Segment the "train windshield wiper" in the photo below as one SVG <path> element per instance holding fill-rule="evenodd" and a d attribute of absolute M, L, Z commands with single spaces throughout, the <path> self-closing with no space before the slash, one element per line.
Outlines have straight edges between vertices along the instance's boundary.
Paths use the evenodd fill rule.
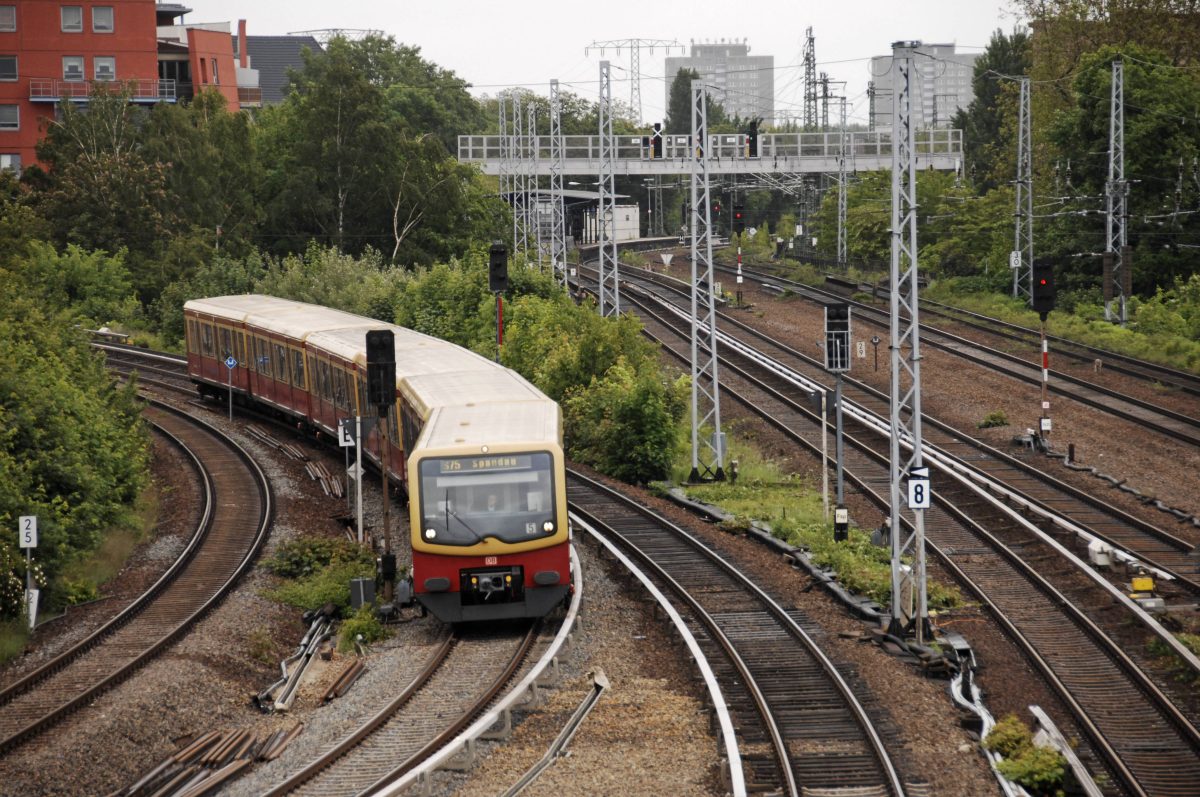
<path fill-rule="evenodd" d="M 446 517 L 446 528 L 449 533 L 449 518 L 453 517 L 457 521 L 474 537 L 476 542 L 483 542 L 485 538 L 481 535 L 462 518 L 450 509 L 450 503 L 448 499 L 448 489 L 445 494 L 444 501 Z"/>

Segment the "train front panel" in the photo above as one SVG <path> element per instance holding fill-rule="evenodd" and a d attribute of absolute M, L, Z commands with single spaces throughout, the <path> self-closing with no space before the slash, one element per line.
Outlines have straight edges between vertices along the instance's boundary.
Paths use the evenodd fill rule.
<path fill-rule="evenodd" d="M 570 574 L 564 474 L 560 449 L 547 450 L 488 450 L 475 454 L 422 452 L 410 459 L 410 504 L 414 594 L 418 601 L 442 621 L 455 622 L 543 616 L 566 598 L 570 588 Z"/>

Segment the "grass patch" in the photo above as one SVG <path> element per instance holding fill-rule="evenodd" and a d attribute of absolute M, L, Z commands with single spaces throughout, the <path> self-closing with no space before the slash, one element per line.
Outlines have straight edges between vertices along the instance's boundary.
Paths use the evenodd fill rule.
<path fill-rule="evenodd" d="M 23 618 L 0 622 L 0 665 L 20 656 L 23 652 L 30 635 L 27 621 Z"/>
<path fill-rule="evenodd" d="M 53 605 L 75 605 L 100 598 L 100 587 L 118 575 L 139 544 L 150 536 L 156 527 L 162 497 L 157 489 L 148 489 L 143 491 L 129 516 L 104 534 L 100 545 L 88 555 L 66 564 L 50 590 Z"/>
<path fill-rule="evenodd" d="M 768 523 L 776 537 L 809 550 L 814 563 L 835 571 L 839 580 L 846 588 L 886 605 L 890 603 L 891 593 L 890 550 L 871 545 L 869 533 L 851 527 L 848 541 L 834 542 L 832 524 L 824 521 L 822 500 L 819 489 L 800 478 L 783 474 L 778 464 L 762 457 L 760 453 L 744 441 L 732 439 L 730 459 L 738 459 L 739 477 L 736 484 L 718 482 L 685 486 L 686 493 L 693 499 L 720 506 L 737 517 L 733 526 L 746 525 L 752 520 Z M 962 603 L 962 596 L 955 587 L 930 581 L 927 587 L 930 608 L 948 608 Z M 691 462 L 677 466 L 674 472 L 677 481 L 684 484 Z"/>
<path fill-rule="evenodd" d="M 1174 335 L 1141 333 L 1131 326 L 1123 327 L 1104 320 L 1102 305 L 1081 302 L 1075 305 L 1073 313 L 1060 309 L 1048 314 L 1047 331 L 1051 334 L 1100 348 L 1200 374 L 1200 341 Z M 972 290 L 952 279 L 936 281 L 921 293 L 924 297 L 1035 329 L 1040 325 L 1039 316 L 1022 303 L 1010 296 Z"/>

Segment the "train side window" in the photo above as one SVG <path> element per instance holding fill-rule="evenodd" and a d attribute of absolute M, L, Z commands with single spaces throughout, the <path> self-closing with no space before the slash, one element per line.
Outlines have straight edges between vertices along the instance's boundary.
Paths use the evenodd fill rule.
<path fill-rule="evenodd" d="M 214 356 L 213 351 L 214 346 L 213 329 L 212 325 L 207 323 L 201 325 L 201 335 L 202 351 L 205 356 Z"/>
<path fill-rule="evenodd" d="M 319 361 L 318 366 L 318 382 L 321 396 L 324 401 L 328 402 L 332 402 L 332 388 L 331 381 L 330 366 L 327 361 Z"/>
<path fill-rule="evenodd" d="M 244 334 L 239 330 L 236 334 L 236 353 L 235 355 L 239 362 L 243 364 L 246 362 L 246 358 Z"/>
<path fill-rule="evenodd" d="M 298 350 L 292 350 L 293 359 L 292 366 L 293 385 L 302 390 L 306 389 L 304 356 L 302 352 Z"/>
<path fill-rule="evenodd" d="M 268 378 L 272 378 L 272 367 L 269 349 L 269 344 L 264 340 L 260 338 L 255 338 L 256 346 L 256 358 L 259 368 L 259 372 Z"/>
<path fill-rule="evenodd" d="M 334 368 L 333 373 L 333 382 L 334 402 L 337 407 L 344 409 L 347 407 L 346 396 L 346 387 L 344 371 L 339 368 Z"/>
<path fill-rule="evenodd" d="M 233 354 L 232 335 L 230 330 L 226 328 L 219 328 L 219 334 L 221 342 L 221 349 L 220 354 L 224 357 L 226 357 Z"/>
<path fill-rule="evenodd" d="M 281 344 L 273 343 L 274 351 L 274 362 L 276 370 L 276 380 L 285 382 L 289 381 L 288 376 L 288 366 L 286 353 L 286 349 Z"/>
<path fill-rule="evenodd" d="M 187 326 L 187 349 L 189 353 L 199 353 L 199 346 L 198 323 L 195 319 L 189 319 Z"/>

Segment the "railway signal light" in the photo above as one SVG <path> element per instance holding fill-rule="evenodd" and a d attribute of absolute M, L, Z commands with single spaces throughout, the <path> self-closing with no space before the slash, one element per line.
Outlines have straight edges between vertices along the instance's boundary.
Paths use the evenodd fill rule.
<path fill-rule="evenodd" d="M 1043 319 L 1055 306 L 1056 294 L 1053 277 L 1053 266 L 1048 262 L 1039 262 L 1035 261 L 1032 268 L 1032 279 L 1031 306 L 1034 311 L 1039 313 Z"/>
<path fill-rule="evenodd" d="M 743 234 L 745 227 L 744 209 L 742 205 L 734 205 L 734 232 L 739 235 Z"/>
<path fill-rule="evenodd" d="M 495 242 L 491 245 L 489 252 L 489 290 L 494 293 L 501 293 L 507 290 L 508 280 L 508 264 L 507 249 L 503 243 Z"/>
<path fill-rule="evenodd" d="M 825 369 L 833 374 L 850 371 L 850 307 L 845 302 L 825 305 Z"/>
<path fill-rule="evenodd" d="M 369 403 L 381 408 L 391 406 L 395 403 L 396 374 L 394 333 L 390 330 L 369 330 L 366 334 L 367 372 L 367 391 Z"/>
<path fill-rule="evenodd" d="M 747 156 L 753 158 L 758 157 L 758 121 L 751 121 L 747 134 Z"/>

